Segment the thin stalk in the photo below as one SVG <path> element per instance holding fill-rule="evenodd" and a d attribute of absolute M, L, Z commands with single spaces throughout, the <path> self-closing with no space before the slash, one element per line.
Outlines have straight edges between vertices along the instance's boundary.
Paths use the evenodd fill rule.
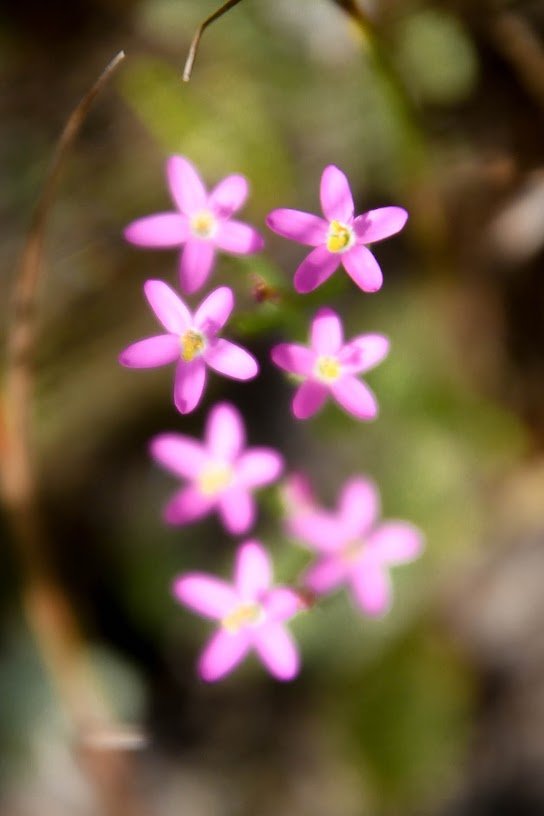
<path fill-rule="evenodd" d="M 399 125 L 404 133 L 403 166 L 408 184 L 406 192 L 409 198 L 412 221 L 421 243 L 426 249 L 429 256 L 439 259 L 442 264 L 447 256 L 446 243 L 447 230 L 443 204 L 430 172 L 429 161 L 430 152 L 424 128 L 420 120 L 420 114 L 388 54 L 370 17 L 360 6 L 356 0 L 332 0 L 355 24 L 360 33 L 368 62 L 391 109 L 395 111 Z"/>
<path fill-rule="evenodd" d="M 188 82 L 191 77 L 193 66 L 202 36 L 207 27 L 230 10 L 241 2 L 241 0 L 228 0 L 223 5 L 205 19 L 198 27 L 193 37 L 183 71 L 183 81 Z"/>
<path fill-rule="evenodd" d="M 104 727 L 109 731 L 116 728 L 112 712 L 92 671 L 83 637 L 74 613 L 50 563 L 50 544 L 39 504 L 33 427 L 34 367 L 39 308 L 39 290 L 44 271 L 44 250 L 45 236 L 61 173 L 67 157 L 93 102 L 123 61 L 125 54 L 121 51 L 115 56 L 71 113 L 59 138 L 48 174 L 34 211 L 28 235 L 22 253 L 16 278 L 11 322 L 8 328 L 6 368 L 0 410 L 3 435 L 0 462 L 1 490 L 22 566 L 24 611 L 49 677 L 70 725 L 79 755 L 106 814 L 125 816 L 136 812 L 126 793 L 125 759 L 119 755 L 99 753 L 88 748 L 88 734 Z"/>

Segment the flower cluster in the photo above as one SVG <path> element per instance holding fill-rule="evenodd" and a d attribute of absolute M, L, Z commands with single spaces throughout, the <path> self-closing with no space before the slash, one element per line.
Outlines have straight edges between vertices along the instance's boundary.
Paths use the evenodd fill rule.
<path fill-rule="evenodd" d="M 304 474 L 291 474 L 284 485 L 285 532 L 316 555 L 295 587 L 273 586 L 271 558 L 260 541 L 246 540 L 237 546 L 232 584 L 205 573 L 188 573 L 174 580 L 173 594 L 177 601 L 219 624 L 199 660 L 198 672 L 205 681 L 216 681 L 228 673 L 253 649 L 272 676 L 287 681 L 298 673 L 300 662 L 297 647 L 284 624 L 319 598 L 347 584 L 356 605 L 367 615 L 381 615 L 389 609 L 392 595 L 389 567 L 416 559 L 423 547 L 423 537 L 415 526 L 401 521 L 376 522 L 379 512 L 379 494 L 372 480 L 360 475 L 348 480 L 341 491 L 335 511 L 320 507 Z M 284 470 L 284 459 L 278 451 L 265 447 L 247 447 L 243 419 L 234 405 L 219 402 L 208 412 L 203 441 L 178 433 L 162 433 L 150 442 L 153 459 L 183 482 L 163 509 L 166 523 L 184 526 L 216 511 L 226 531 L 234 536 L 249 534 L 258 517 L 254 491 L 277 482 Z M 225 285 L 212 290 L 192 312 L 181 296 L 161 280 L 148 280 L 143 287 L 145 296 L 163 331 L 129 345 L 119 356 L 120 364 L 136 369 L 175 364 L 173 402 L 182 416 L 195 410 L 203 397 L 209 370 L 234 379 L 248 380 L 258 375 L 259 366 L 251 352 L 221 335 L 235 306 L 233 291 Z M 200 290 L 213 272 L 217 251 L 241 255 L 259 252 L 265 243 L 258 230 L 231 217 L 245 204 L 250 186 L 242 175 L 229 175 L 208 193 L 195 167 L 183 156 L 173 156 L 167 161 L 166 176 L 175 210 L 142 217 L 126 227 L 125 238 L 134 245 L 156 249 L 182 248 L 178 280 L 185 295 Z M 341 170 L 331 164 L 322 172 L 320 194 L 323 217 L 291 209 L 275 209 L 265 220 L 272 232 L 313 248 L 295 271 L 294 288 L 299 293 L 311 292 L 326 281 L 341 265 L 362 292 L 375 292 L 382 286 L 382 272 L 368 245 L 398 233 L 407 221 L 407 212 L 400 207 L 385 207 L 356 216 L 349 182 Z M 373 420 L 379 412 L 376 397 L 360 376 L 382 362 L 389 350 L 389 340 L 381 334 L 360 334 L 345 341 L 341 317 L 327 305 L 316 312 L 309 330 L 309 346 L 283 342 L 271 349 L 271 361 L 298 381 L 292 404 L 293 416 L 302 421 L 317 413 L 329 396 L 356 420 Z"/>

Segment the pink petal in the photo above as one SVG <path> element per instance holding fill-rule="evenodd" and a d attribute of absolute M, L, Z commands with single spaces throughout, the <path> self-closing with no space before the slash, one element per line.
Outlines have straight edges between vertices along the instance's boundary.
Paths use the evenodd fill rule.
<path fill-rule="evenodd" d="M 370 420 L 376 418 L 378 411 L 378 405 L 375 397 L 373 393 L 367 385 L 354 377 L 348 375 L 343 377 L 331 384 L 330 388 L 334 397 L 341 406 L 347 411 L 359 419 L 366 420 Z"/>
<path fill-rule="evenodd" d="M 126 367 L 141 368 L 149 368 L 164 365 L 173 362 L 179 358 L 180 350 L 178 337 L 168 334 L 147 338 L 130 345 L 119 355 L 119 362 Z"/>
<path fill-rule="evenodd" d="M 268 623 L 255 631 L 253 645 L 263 663 L 272 675 L 278 679 L 284 681 L 293 679 L 299 673 L 300 662 L 297 648 L 291 635 L 280 623 Z"/>
<path fill-rule="evenodd" d="M 218 227 L 213 239 L 217 247 L 226 252 L 237 254 L 250 254 L 258 252 L 264 247 L 264 241 L 259 232 L 247 224 L 232 220 L 225 220 L 218 223 Z"/>
<path fill-rule="evenodd" d="M 221 218 L 227 218 L 243 206 L 247 198 L 249 190 L 248 180 L 242 175 L 238 174 L 233 174 L 228 176 L 218 183 L 208 197 L 208 206 Z"/>
<path fill-rule="evenodd" d="M 318 562 L 309 568 L 304 577 L 304 584 L 315 593 L 322 594 L 326 594 L 336 589 L 345 581 L 348 570 L 347 566 L 340 557 L 335 556 L 331 556 L 318 561 Z"/>
<path fill-rule="evenodd" d="M 194 314 L 194 325 L 208 337 L 214 336 L 225 324 L 228 320 L 234 306 L 234 296 L 233 291 L 228 287 L 224 286 L 216 289 L 209 294 L 202 302 Z"/>
<path fill-rule="evenodd" d="M 318 246 L 306 257 L 296 270 L 294 278 L 294 285 L 297 292 L 304 294 L 312 291 L 326 281 L 336 270 L 340 264 L 341 258 L 340 254 L 334 254 L 329 252 L 325 246 Z"/>
<path fill-rule="evenodd" d="M 320 192 L 320 196 L 322 209 L 325 216 L 329 221 L 337 220 L 345 224 L 352 220 L 354 212 L 354 205 L 349 183 L 345 174 L 334 165 L 329 165 L 323 172 L 321 179 Z"/>
<path fill-rule="evenodd" d="M 167 160 L 166 170 L 168 183 L 173 200 L 184 215 L 190 216 L 197 211 L 205 208 L 206 202 L 206 190 L 200 177 L 192 163 L 182 156 L 172 156 Z"/>
<path fill-rule="evenodd" d="M 271 359 L 277 366 L 288 372 L 300 375 L 309 375 L 313 369 L 316 357 L 314 352 L 306 347 L 296 344 L 281 343 L 272 348 L 271 353 Z"/>
<path fill-rule="evenodd" d="M 274 622 L 283 622 L 293 617 L 305 608 L 304 603 L 298 593 L 286 587 L 275 587 L 268 592 L 266 599 L 265 606 L 267 618 Z"/>
<path fill-rule="evenodd" d="M 337 314 L 330 308 L 325 307 L 318 310 L 312 322 L 311 331 L 311 342 L 313 350 L 320 355 L 335 355 L 339 350 L 343 341 L 343 330 L 341 321 Z"/>
<path fill-rule="evenodd" d="M 242 630 L 234 635 L 220 629 L 209 641 L 199 659 L 198 672 L 202 679 L 208 682 L 217 681 L 233 670 L 238 663 L 245 657 L 250 647 L 250 643 L 246 631 Z"/>
<path fill-rule="evenodd" d="M 423 536 L 420 530 L 413 525 L 405 522 L 393 522 L 385 523 L 375 530 L 369 539 L 368 544 L 376 558 L 386 563 L 398 564 L 410 561 L 419 556 L 424 546 Z"/>
<path fill-rule="evenodd" d="M 236 468 L 237 483 L 246 488 L 255 488 L 267 485 L 277 480 L 281 473 L 283 468 L 283 457 L 275 450 L 268 448 L 251 448 L 242 454 L 237 461 Z"/>
<path fill-rule="evenodd" d="M 259 370 L 258 364 L 254 357 L 246 349 L 220 337 L 212 344 L 208 348 L 203 355 L 206 362 L 209 366 L 219 373 L 232 378 L 240 380 L 247 380 L 256 376 Z"/>
<path fill-rule="evenodd" d="M 287 511 L 295 513 L 313 511 L 317 506 L 311 483 L 307 475 L 301 472 L 295 472 L 288 475 L 283 485 L 282 491 Z"/>
<path fill-rule="evenodd" d="M 380 266 L 368 248 L 362 245 L 356 245 L 347 252 L 341 255 L 341 259 L 344 266 L 349 275 L 361 290 L 367 292 L 372 293 L 377 291 L 381 288 L 383 281 L 383 277 Z"/>
<path fill-rule="evenodd" d="M 150 451 L 153 458 L 163 466 L 176 475 L 191 479 L 196 477 L 208 460 L 208 454 L 200 442 L 180 434 L 166 434 L 159 435 L 152 439 L 150 446 Z"/>
<path fill-rule="evenodd" d="M 179 271 L 180 277 L 180 284 L 183 290 L 190 294 L 195 292 L 202 287 L 208 278 L 213 267 L 215 256 L 215 246 L 211 241 L 192 238 L 186 243 L 182 252 Z"/>
<path fill-rule="evenodd" d="M 254 524 L 256 516 L 256 508 L 254 499 L 243 487 L 233 487 L 218 496 L 218 507 L 222 522 L 227 531 L 233 535 L 239 535 L 248 532 Z"/>
<path fill-rule="evenodd" d="M 294 537 L 299 539 L 307 545 L 323 553 L 331 553 L 342 549 L 349 541 L 349 537 L 346 537 L 346 526 L 337 515 L 319 510 L 309 510 L 299 514 L 293 515 L 289 522 L 289 530 Z"/>
<path fill-rule="evenodd" d="M 234 581 L 237 592 L 244 600 L 260 600 L 263 593 L 269 588 L 272 578 L 272 567 L 269 555 L 262 545 L 257 541 L 247 541 L 239 547 L 236 554 Z"/>
<path fill-rule="evenodd" d="M 206 376 L 206 368 L 203 358 L 196 358 L 189 362 L 179 360 L 176 370 L 174 386 L 174 401 L 177 409 L 181 414 L 185 414 L 189 413 L 196 408 L 201 398 L 205 386 Z"/>
<path fill-rule="evenodd" d="M 228 403 L 216 404 L 209 414 L 206 425 L 206 444 L 211 455 L 219 460 L 232 461 L 238 456 L 245 443 L 245 431 L 241 416 L 235 407 Z"/>
<path fill-rule="evenodd" d="M 391 604 L 392 596 L 389 576 L 386 570 L 379 564 L 370 559 L 366 559 L 351 573 L 351 584 L 354 596 L 356 601 L 363 611 L 370 615 L 381 615 L 387 612 Z"/>
<path fill-rule="evenodd" d="M 168 523 L 174 525 L 183 525 L 197 520 L 208 514 L 213 508 L 215 501 L 213 497 L 203 496 L 197 488 L 191 485 L 177 492 L 174 496 L 167 504 L 163 513 L 164 520 Z"/>
<path fill-rule="evenodd" d="M 382 240 L 391 236 L 399 232 L 404 226 L 408 218 L 408 213 L 402 208 L 393 206 L 376 209 L 363 214 L 354 219 L 353 225 L 359 240 L 366 244 Z"/>
<path fill-rule="evenodd" d="M 300 385 L 295 394 L 292 404 L 292 409 L 294 416 L 298 419 L 306 419 L 310 417 L 320 410 L 327 398 L 328 390 L 326 386 L 313 380 L 309 379 Z"/>
<path fill-rule="evenodd" d="M 310 246 L 318 246 L 326 243 L 328 224 L 324 219 L 312 214 L 291 209 L 276 209 L 268 214 L 266 221 L 269 228 L 276 233 L 288 239 Z"/>
<path fill-rule="evenodd" d="M 124 229 L 124 238 L 134 245 L 152 248 L 168 248 L 179 247 L 186 241 L 189 234 L 189 227 L 187 219 L 182 215 L 175 213 L 160 213 L 135 220 Z"/>
<path fill-rule="evenodd" d="M 204 616 L 214 619 L 221 619 L 226 615 L 236 606 L 238 599 L 233 587 L 224 581 L 204 574 L 196 573 L 191 573 L 180 576 L 173 582 L 173 594 L 178 601 Z"/>
<path fill-rule="evenodd" d="M 162 281 L 158 280 L 147 280 L 144 285 L 144 292 L 147 300 L 153 311 L 166 330 L 174 334 L 181 335 L 190 325 L 192 321 L 191 313 L 181 298 L 176 294 L 172 288 Z"/>
<path fill-rule="evenodd" d="M 340 519 L 344 529 L 344 539 L 345 543 L 356 540 L 366 535 L 374 523 L 379 513 L 380 504 L 379 494 L 372 480 L 355 477 L 346 482 L 342 489 L 339 505 L 339 511 Z"/>
<path fill-rule="evenodd" d="M 354 374 L 359 373 L 363 373 L 375 367 L 387 356 L 390 347 L 390 343 L 387 337 L 377 334 L 366 334 L 356 337 L 344 346 L 339 357 L 344 371 Z"/>

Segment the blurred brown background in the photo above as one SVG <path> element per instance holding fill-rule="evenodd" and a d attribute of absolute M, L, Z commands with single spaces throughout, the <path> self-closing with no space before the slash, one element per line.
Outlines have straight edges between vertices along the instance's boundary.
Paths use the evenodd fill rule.
<path fill-rule="evenodd" d="M 209 0 L 5 0 L 0 12 L 1 320 L 6 326 L 18 255 L 60 130 L 71 108 L 114 53 L 124 47 L 127 61 L 95 105 L 67 162 L 48 235 L 36 370 L 35 430 L 39 452 L 40 501 L 50 534 L 49 559 L 88 641 L 90 659 L 118 719 L 145 734 L 145 744 L 130 753 L 129 780 L 142 813 L 193 816 L 408 816 L 535 816 L 544 812 L 544 8 L 543 0 L 370 1 L 364 6 L 374 26 L 364 32 L 331 0 L 245 0 L 205 34 L 190 85 L 182 85 L 179 75 L 194 28 L 216 5 Z M 235 546 L 213 519 L 181 530 L 165 529 L 159 512 L 174 483 L 149 462 L 147 441 L 167 428 L 199 435 L 209 406 L 217 399 L 231 399 L 244 410 L 252 442 L 281 446 L 292 469 L 308 470 L 322 498 L 331 504 L 343 479 L 356 472 L 370 473 L 381 485 L 385 515 L 410 519 L 424 528 L 429 544 L 422 561 L 395 573 L 396 606 L 384 621 L 363 621 L 341 594 L 295 623 L 305 668 L 294 684 L 278 685 L 252 661 L 218 687 L 205 687 L 194 676 L 194 661 L 209 627 L 175 605 L 168 590 L 174 574 L 193 567 L 228 574 Z M 268 234 L 266 255 L 241 261 L 222 258 L 212 279 L 234 287 L 239 309 L 230 331 L 248 343 L 262 362 L 262 377 L 247 385 L 216 378 L 198 412 L 182 420 L 170 403 L 171 371 L 123 371 L 115 361 L 120 348 L 155 329 L 140 289 L 148 276 L 176 282 L 175 253 L 139 251 L 122 242 L 121 229 L 133 218 L 169 207 L 162 166 L 172 151 L 190 156 L 210 184 L 233 170 L 248 174 L 253 192 L 243 216 L 264 229 L 264 216 L 276 205 L 317 210 L 320 171 L 333 161 L 349 174 L 359 211 L 391 203 L 406 205 L 412 216 L 404 234 L 375 248 L 386 277 L 381 293 L 364 297 L 340 274 L 307 299 L 288 295 L 303 249 Z M 21 602 L 27 580 L 6 523 L 0 579 L 0 813 L 20 816 L 104 813 L 74 745 L 73 729 L 33 637 Z M 319 303 L 331 303 L 345 315 L 349 332 L 384 331 L 392 340 L 391 358 L 368 378 L 382 404 L 379 422 L 361 426 L 330 406 L 314 421 L 296 424 L 289 413 L 290 386 L 268 361 L 268 347 L 282 338 L 304 337 L 309 318 Z M 308 557 L 282 534 L 275 491 L 264 494 L 257 533 L 273 550 L 280 580 L 292 580 Z M 255 274 L 286 295 L 277 302 L 255 302 Z M 120 752 L 103 745 L 98 749 L 107 765 Z"/>

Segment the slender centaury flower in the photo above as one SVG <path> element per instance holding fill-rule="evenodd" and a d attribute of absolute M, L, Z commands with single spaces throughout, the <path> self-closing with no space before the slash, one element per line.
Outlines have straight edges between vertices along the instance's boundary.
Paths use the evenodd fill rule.
<path fill-rule="evenodd" d="M 145 295 L 153 311 L 167 332 L 141 340 L 131 345 L 121 353 L 119 360 L 122 365 L 134 368 L 149 368 L 177 362 L 174 384 L 174 403 L 182 415 L 191 412 L 200 401 L 206 383 L 206 366 L 228 377 L 241 380 L 252 379 L 258 372 L 258 365 L 254 357 L 243 348 L 216 335 L 227 321 L 234 306 L 233 291 L 227 287 L 220 287 L 209 294 L 192 315 L 182 299 L 164 282 L 156 280 L 148 280 L 144 286 Z"/>
<path fill-rule="evenodd" d="M 267 552 L 259 541 L 247 541 L 237 549 L 233 585 L 208 574 L 191 573 L 180 576 L 174 581 L 173 592 L 176 599 L 201 615 L 219 621 L 219 630 L 212 636 L 199 660 L 198 672 L 205 681 L 212 682 L 220 679 L 231 671 L 253 649 L 269 672 L 279 680 L 291 680 L 299 671 L 299 658 L 297 648 L 284 623 L 304 607 L 298 595 L 286 587 L 272 587 L 272 566 Z"/>
<path fill-rule="evenodd" d="M 354 282 L 365 292 L 375 292 L 381 288 L 383 279 L 380 267 L 367 245 L 389 237 L 400 231 L 405 225 L 408 215 L 401 207 L 388 207 L 376 209 L 354 217 L 354 203 L 348 180 L 342 171 L 330 164 L 322 173 L 320 191 L 321 205 L 325 218 L 308 213 L 290 209 L 278 209 L 271 212 L 266 219 L 269 228 L 280 235 L 303 244 L 315 247 L 297 269 L 294 278 L 295 289 L 300 293 L 311 292 L 329 278 L 341 263 Z"/>
<path fill-rule="evenodd" d="M 244 449 L 245 431 L 241 416 L 234 406 L 227 403 L 214 405 L 207 418 L 204 443 L 184 435 L 172 433 L 162 434 L 154 438 L 151 443 L 151 455 L 162 465 L 176 475 L 189 482 L 177 492 L 166 506 L 164 516 L 168 523 L 182 525 L 195 521 L 217 509 L 225 527 L 231 534 L 244 534 L 252 527 L 256 518 L 256 505 L 251 491 L 277 481 L 283 467 L 283 458 L 276 450 L 262 447 Z"/>
<path fill-rule="evenodd" d="M 313 510 L 307 506 L 300 514 L 294 509 L 287 518 L 287 530 L 319 554 L 317 562 L 310 567 L 303 580 L 308 589 L 319 594 L 328 593 L 347 583 L 358 606 L 367 614 L 378 615 L 385 613 L 391 605 L 392 593 L 388 567 L 411 561 L 420 555 L 423 548 L 423 537 L 421 531 L 410 523 L 402 521 L 387 521 L 377 524 L 380 503 L 377 488 L 369 479 L 356 477 L 346 482 L 341 492 L 337 509 L 334 513 L 317 507 Z"/>
<path fill-rule="evenodd" d="M 248 182 L 243 175 L 230 175 L 224 179 L 208 194 L 198 172 L 189 160 L 182 156 L 173 156 L 168 159 L 166 169 L 167 180 L 171 196 L 177 208 L 177 212 L 164 212 L 138 219 L 126 228 L 124 234 L 128 241 L 139 246 L 158 249 L 184 247 L 181 256 L 179 271 L 182 290 L 190 294 L 201 288 L 211 272 L 217 249 L 234 254 L 250 254 L 260 251 L 263 246 L 262 236 L 252 227 L 230 217 L 244 205 L 248 194 Z"/>
<path fill-rule="evenodd" d="M 295 394 L 292 405 L 293 414 L 299 419 L 305 419 L 313 415 L 321 408 L 329 393 L 347 411 L 359 419 L 366 420 L 374 419 L 378 412 L 377 401 L 371 389 L 354 375 L 365 372 L 379 364 L 389 352 L 389 340 L 380 334 L 359 335 L 344 345 L 342 324 L 337 314 L 329 308 L 322 308 L 317 313 L 311 325 L 311 348 L 296 344 L 279 344 L 272 349 L 271 356 L 274 363 L 286 371 L 304 379 Z"/>

